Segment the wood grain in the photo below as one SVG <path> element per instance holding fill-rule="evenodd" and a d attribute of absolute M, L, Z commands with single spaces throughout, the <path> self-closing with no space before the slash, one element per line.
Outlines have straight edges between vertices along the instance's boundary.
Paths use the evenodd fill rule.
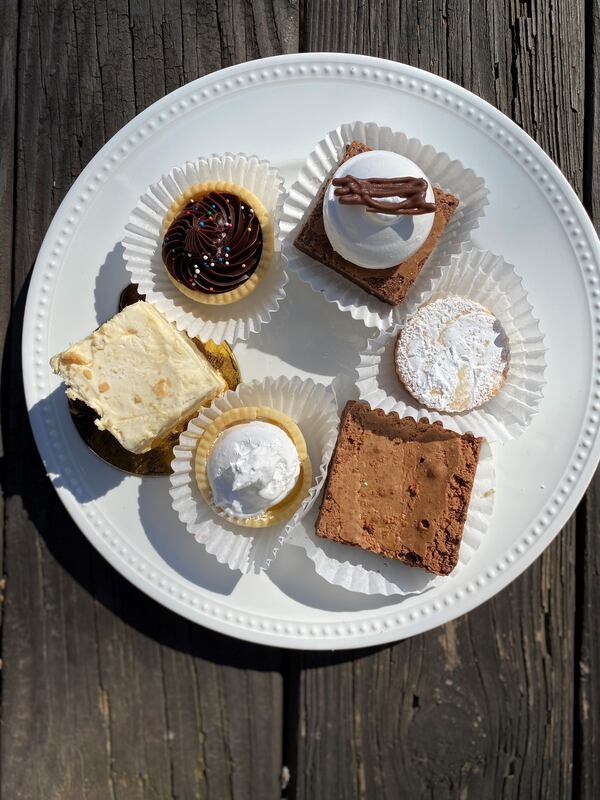
<path fill-rule="evenodd" d="M 578 701 L 575 734 L 574 766 L 575 788 L 578 796 L 587 800 L 594 797 L 600 784 L 600 685 L 598 679 L 600 672 L 600 618 L 598 612 L 600 605 L 600 548 L 598 544 L 598 532 L 600 528 L 600 477 L 597 473 L 582 503 L 579 519 L 577 546 L 576 645 L 576 672 L 575 681 Z M 586 87 L 584 157 L 584 202 L 597 231 L 600 224 L 600 160 L 598 149 L 600 130 L 600 3 L 590 1 L 586 7 Z"/>
<path fill-rule="evenodd" d="M 343 798 L 480 797 L 567 797 L 573 790 L 573 762 L 575 610 L 575 519 L 524 576 L 489 603 L 439 630 L 374 652 L 332 656 L 308 655 L 297 670 L 298 746 L 295 755 L 291 796 L 301 798 L 332 796 Z M 304 18 L 304 43 L 308 50 L 339 50 L 387 57 L 428 69 L 477 92 L 521 124 L 559 164 L 581 197 L 583 189 L 584 92 L 584 4 L 563 1 L 552 4 L 486 2 L 478 3 L 366 3 L 350 0 L 339 4 L 306 2 Z"/>
<path fill-rule="evenodd" d="M 20 340 L 27 279 L 46 229 L 60 201 L 85 164 L 114 132 L 145 106 L 182 83 L 232 62 L 296 47 L 298 4 L 266 0 L 250 5 L 237 2 L 163 3 L 116 0 L 94 3 L 68 2 L 40 3 L 25 0 L 0 5 L 2 43 L 0 173 L 2 207 L 0 217 L 0 320 L 6 326 L 10 305 L 13 309 L 3 368 L 2 419 L 6 449 L 4 471 L 6 600 L 2 636 L 3 675 L 1 788 L 3 797 L 51 800 L 166 798 L 278 798 L 282 758 L 283 688 L 279 652 L 236 642 L 189 624 L 149 600 L 114 572 L 84 539 L 65 512 L 43 470 L 29 429 L 20 374 Z"/>
<path fill-rule="evenodd" d="M 0 30 L 4 32 L 0 44 L 0 118 L 4 121 L 0 129 L 0 353 L 4 353 L 11 305 L 14 187 L 14 158 L 16 111 L 16 80 L 18 24 L 18 10 L 16 0 L 0 5 Z M 0 626 L 1 622 L 4 593 L 4 569 L 3 565 L 5 524 L 6 514 L 3 488 L 0 486 Z M 7 467 L 5 447 L 0 425 L 0 479 L 3 485 Z M 3 359 L 0 385 L 5 384 L 9 370 L 9 358 Z"/>

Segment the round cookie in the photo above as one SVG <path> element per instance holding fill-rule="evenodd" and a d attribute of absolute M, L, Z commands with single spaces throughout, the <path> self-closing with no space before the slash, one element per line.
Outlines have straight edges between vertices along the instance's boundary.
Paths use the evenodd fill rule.
<path fill-rule="evenodd" d="M 450 296 L 433 301 L 420 308 L 408 321 L 398 336 L 394 353 L 396 373 L 401 382 L 417 401 L 428 408 L 443 412 L 464 412 L 482 405 L 491 399 L 499 390 L 507 375 L 509 363 L 509 345 L 507 336 L 499 321 L 488 309 L 476 302 L 465 298 Z"/>

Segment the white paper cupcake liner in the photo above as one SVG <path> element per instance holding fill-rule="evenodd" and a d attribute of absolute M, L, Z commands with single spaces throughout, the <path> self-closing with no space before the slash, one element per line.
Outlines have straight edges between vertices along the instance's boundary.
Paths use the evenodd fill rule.
<path fill-rule="evenodd" d="M 402 318 L 397 326 L 370 339 L 356 369 L 359 397 L 374 407 L 419 419 L 425 416 L 432 421 L 440 420 L 446 427 L 462 433 L 470 431 L 491 441 L 505 441 L 515 438 L 523 432 L 538 411 L 543 395 L 546 354 L 544 339 L 521 279 L 513 267 L 502 258 L 490 252 L 471 249 L 453 257 L 448 266 L 441 269 L 432 289 L 419 280 L 415 284 L 404 305 Z M 398 379 L 394 363 L 394 349 L 398 334 L 406 320 L 424 303 L 453 294 L 476 301 L 490 310 L 500 321 L 509 339 L 510 355 L 508 375 L 497 394 L 483 406 L 464 413 L 442 413 L 424 408 L 411 396 Z"/>
<path fill-rule="evenodd" d="M 281 237 L 279 223 L 283 200 L 283 180 L 277 170 L 255 156 L 227 153 L 198 159 L 172 170 L 144 193 L 131 213 L 123 241 L 124 257 L 133 282 L 138 284 L 140 292 L 164 314 L 168 320 L 192 337 L 216 342 L 244 340 L 267 324 L 285 297 L 284 287 L 289 279 L 285 271 L 285 257 L 281 251 Z M 266 275 L 251 293 L 237 302 L 221 305 L 210 305 L 198 303 L 188 298 L 173 285 L 162 262 L 161 252 L 164 219 L 173 202 L 188 188 L 194 184 L 216 180 L 222 180 L 243 186 L 259 198 L 273 219 L 275 234 L 275 253 Z"/>
<path fill-rule="evenodd" d="M 433 277 L 435 267 L 448 263 L 451 256 L 459 252 L 478 226 L 488 200 L 488 192 L 483 179 L 457 161 L 414 138 L 409 139 L 405 134 L 372 123 L 354 122 L 339 126 L 320 141 L 308 157 L 289 193 L 284 204 L 280 228 L 285 237 L 284 248 L 288 267 L 315 291 L 322 293 L 325 299 L 367 326 L 385 330 L 398 321 L 403 305 L 393 307 L 373 297 L 347 279 L 297 250 L 292 244 L 325 178 L 338 164 L 345 145 L 354 140 L 359 140 L 374 149 L 389 150 L 408 157 L 420 167 L 433 185 L 459 197 L 460 203 L 420 274 Z"/>
<path fill-rule="evenodd" d="M 331 389 L 307 379 L 278 377 L 245 384 L 215 400 L 209 408 L 203 410 L 180 436 L 179 445 L 174 448 L 170 491 L 173 507 L 191 535 L 223 564 L 241 572 L 267 570 L 289 533 L 312 506 L 322 487 L 336 439 L 339 419 L 335 395 Z M 313 472 L 312 484 L 308 495 L 298 510 L 288 522 L 261 529 L 244 528 L 229 522 L 218 515 L 203 500 L 196 483 L 194 465 L 197 443 L 205 428 L 222 413 L 230 409 L 248 406 L 267 406 L 283 412 L 297 423 L 305 439 Z"/>
<path fill-rule="evenodd" d="M 458 564 L 449 576 L 435 576 L 422 570 L 359 548 L 318 537 L 314 531 L 319 507 L 314 507 L 292 532 L 288 540 L 290 544 L 303 548 L 314 564 L 316 572 L 328 582 L 354 592 L 371 595 L 398 595 L 402 596 L 421 593 L 450 580 L 468 563 L 483 540 L 493 511 L 495 490 L 495 477 L 491 448 L 485 442 L 482 447 L 461 544 Z"/>

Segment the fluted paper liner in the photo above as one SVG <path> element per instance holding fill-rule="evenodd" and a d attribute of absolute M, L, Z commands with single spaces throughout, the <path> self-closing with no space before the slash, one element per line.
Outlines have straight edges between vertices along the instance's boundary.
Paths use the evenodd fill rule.
<path fill-rule="evenodd" d="M 170 322 L 193 338 L 197 337 L 205 341 L 211 339 L 216 343 L 244 340 L 267 324 L 285 297 L 284 287 L 288 280 L 285 268 L 285 257 L 281 251 L 281 234 L 279 226 L 283 200 L 283 180 L 276 169 L 256 156 L 227 153 L 198 159 L 175 168 L 146 190 L 131 213 L 122 244 L 127 268 L 130 273 L 132 282 L 138 284 L 140 292 L 163 313 Z M 265 275 L 257 284 L 253 291 L 235 302 L 209 305 L 197 302 L 187 297 L 175 286 L 163 264 L 161 254 L 164 223 L 173 204 L 194 184 L 221 181 L 241 186 L 256 196 L 271 216 L 274 229 L 275 251 Z"/>
<path fill-rule="evenodd" d="M 336 401 L 332 390 L 309 379 L 279 377 L 243 384 L 214 401 L 210 407 L 202 410 L 181 435 L 178 446 L 174 448 L 170 491 L 173 507 L 191 535 L 223 564 L 243 573 L 268 569 L 288 535 L 312 506 L 322 487 L 336 439 L 339 419 Z M 237 526 L 216 514 L 200 495 L 195 476 L 195 457 L 198 441 L 206 427 L 225 411 L 249 406 L 265 406 L 280 411 L 295 421 L 304 436 L 313 473 L 310 489 L 301 506 L 287 522 L 256 530 Z"/>
<path fill-rule="evenodd" d="M 460 252 L 462 245 L 470 240 L 472 233 L 478 226 L 488 200 L 488 191 L 483 180 L 459 161 L 451 159 L 449 155 L 404 134 L 373 123 L 355 122 L 341 125 L 326 135 L 309 155 L 285 201 L 280 227 L 285 238 L 284 247 L 288 269 L 294 271 L 301 280 L 323 295 L 325 299 L 367 326 L 384 330 L 398 322 L 404 305 L 391 306 L 370 295 L 351 281 L 293 247 L 293 241 L 300 229 L 324 180 L 339 162 L 345 145 L 358 139 L 372 148 L 393 151 L 409 158 L 421 168 L 433 185 L 458 197 L 460 203 L 423 268 L 421 276 L 432 278 L 436 268 L 448 262 L 451 256 Z"/>
<path fill-rule="evenodd" d="M 433 288 L 419 278 L 407 298 L 401 321 L 392 329 L 371 338 L 356 369 L 359 397 L 374 407 L 419 419 L 425 416 L 432 421 L 440 420 L 447 428 L 463 433 L 469 431 L 490 441 L 506 441 L 517 437 L 525 430 L 538 410 L 543 397 L 546 351 L 544 339 L 521 279 L 514 267 L 492 252 L 472 249 L 451 258 L 447 266 L 436 271 Z M 395 368 L 394 351 L 398 334 L 404 324 L 424 303 L 452 295 L 474 300 L 490 310 L 500 322 L 508 338 L 510 351 L 508 374 L 497 394 L 481 407 L 461 413 L 443 413 L 428 409 L 418 403 L 399 381 Z"/>
<path fill-rule="evenodd" d="M 289 539 L 290 544 L 303 548 L 314 564 L 316 572 L 329 583 L 354 592 L 371 595 L 400 596 L 419 594 L 452 579 L 470 560 L 483 541 L 493 512 L 495 489 L 495 477 L 491 448 L 485 442 L 482 447 L 461 544 L 458 564 L 449 576 L 435 576 L 423 570 L 360 548 L 321 538 L 314 533 L 318 512 L 318 503 L 292 532 Z"/>

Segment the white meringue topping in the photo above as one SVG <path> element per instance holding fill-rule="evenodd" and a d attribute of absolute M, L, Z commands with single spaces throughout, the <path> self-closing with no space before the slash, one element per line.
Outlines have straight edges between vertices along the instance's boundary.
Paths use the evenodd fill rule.
<path fill-rule="evenodd" d="M 223 431 L 214 444 L 207 461 L 207 477 L 211 488 L 213 505 L 239 518 L 248 518 L 260 515 L 286 498 L 296 485 L 300 472 L 300 462 L 296 448 L 289 436 L 275 424 L 259 420 L 237 424 Z"/>

